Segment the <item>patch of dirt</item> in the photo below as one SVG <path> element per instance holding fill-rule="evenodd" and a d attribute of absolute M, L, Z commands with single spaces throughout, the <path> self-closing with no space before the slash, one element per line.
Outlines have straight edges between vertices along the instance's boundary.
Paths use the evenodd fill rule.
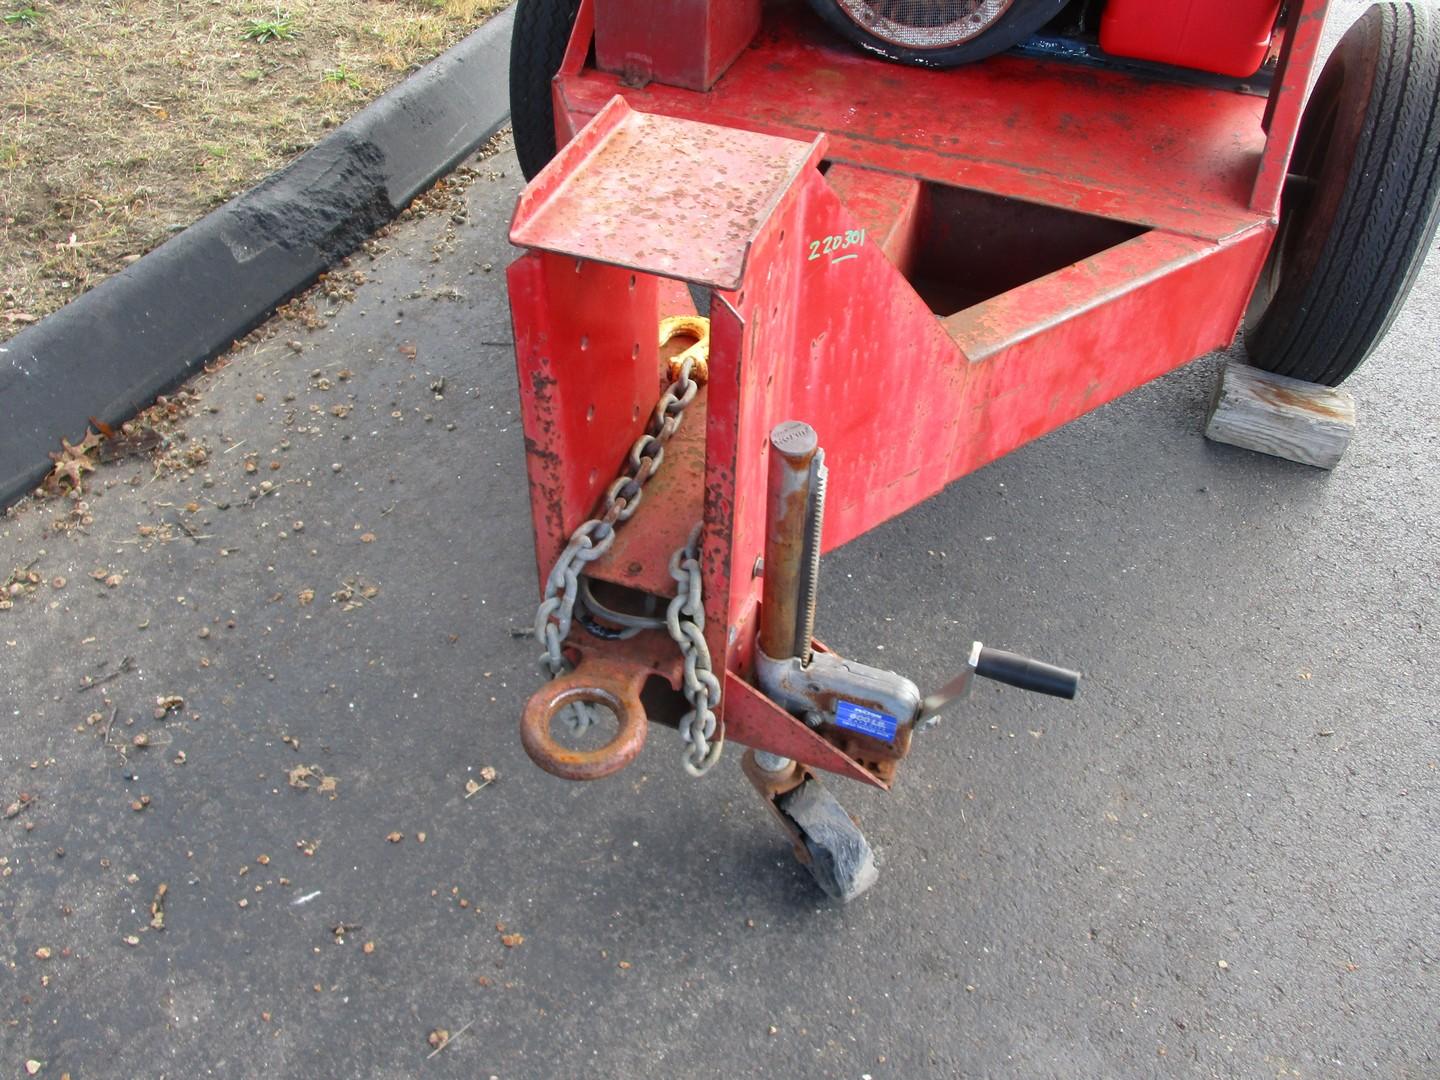
<path fill-rule="evenodd" d="M 298 155 L 379 94 L 473 30 L 509 0 L 291 0 L 280 5 L 247 0 L 0 0 L 0 175 L 0 341 L 68 302 Z"/>
<path fill-rule="evenodd" d="M 439 180 L 366 241 L 356 253 L 341 260 L 306 291 L 285 304 L 268 320 L 191 378 L 116 429 L 92 419 L 84 438 L 73 445 L 62 439 L 60 449 L 51 453 L 53 469 L 32 493 L 0 511 L 0 519 L 12 520 L 37 507 L 52 510 L 46 529 L 57 535 L 84 535 L 95 522 L 90 497 L 123 483 L 138 487 L 146 481 L 133 469 L 125 480 L 114 466 L 146 461 L 155 480 L 162 476 L 191 477 L 217 465 L 235 445 L 213 449 L 207 436 L 192 436 L 187 423 L 199 415 L 218 411 L 203 401 L 204 391 L 229 365 L 281 337 L 291 354 L 305 353 L 308 333 L 327 329 L 342 305 L 355 301 L 355 290 L 368 282 L 368 267 L 388 251 L 393 236 L 408 223 L 428 218 L 441 219 L 430 241 L 429 261 L 438 262 L 456 246 L 460 229 L 470 223 L 465 193 L 478 179 L 497 180 L 504 176 L 485 163 L 509 143 L 508 129 L 497 134 L 466 163 Z M 135 544 L 145 551 L 162 544 L 202 539 L 181 520 L 140 526 Z M 43 580 L 32 564 L 0 579 L 0 612 L 14 608 L 16 599 L 30 596 Z M 351 610 L 378 596 L 379 587 L 362 579 L 343 580 L 331 599 Z M 276 491 L 274 482 L 257 479 L 262 470 L 258 452 L 251 452 L 235 459 L 246 475 L 259 481 L 239 502 L 249 504 Z M 307 416 L 329 415 L 342 422 L 354 410 L 354 404 L 310 405 Z M 428 294 L 419 291 L 405 299 L 453 300 L 462 294 L 451 287 Z M 295 426 L 300 410 L 293 408 L 282 414 L 287 435 L 308 429 Z M 318 370 L 312 374 L 311 390 L 330 391 L 335 383 Z M 443 400 L 444 379 L 430 385 L 430 392 Z M 342 386 L 354 375 L 348 368 L 334 372 Z M 414 345 L 402 344 L 399 351 L 413 361 Z M 314 590 L 304 590 L 301 605 L 314 601 Z M 486 275 L 496 269 L 488 262 L 478 268 Z M 181 508 L 193 513 L 200 506 L 187 503 Z M 277 471 L 280 462 L 271 460 L 267 471 Z M 294 395 L 285 395 L 283 404 L 294 402 Z M 207 474 L 205 488 L 214 483 Z"/>

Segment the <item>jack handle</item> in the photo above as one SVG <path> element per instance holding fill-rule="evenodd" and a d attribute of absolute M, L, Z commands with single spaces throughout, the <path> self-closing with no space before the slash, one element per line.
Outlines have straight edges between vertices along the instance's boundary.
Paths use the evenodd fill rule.
<path fill-rule="evenodd" d="M 1007 651 L 981 646 L 974 669 L 975 675 L 1028 691 L 1069 700 L 1075 698 L 1081 677 L 1079 673 Z"/>
<path fill-rule="evenodd" d="M 974 642 L 965 667 L 959 675 L 940 690 L 923 699 L 916 723 L 925 729 L 933 725 L 935 716 L 952 701 L 967 694 L 974 678 L 978 676 L 1025 690 L 1070 700 L 1076 696 L 1081 676 L 1076 672 L 1003 650 L 985 647 L 981 642 Z"/>

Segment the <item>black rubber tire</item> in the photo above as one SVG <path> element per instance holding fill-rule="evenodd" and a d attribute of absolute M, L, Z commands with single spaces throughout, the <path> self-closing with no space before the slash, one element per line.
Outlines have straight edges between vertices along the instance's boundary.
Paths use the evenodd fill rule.
<path fill-rule="evenodd" d="M 533 178 L 556 153 L 556 142 L 552 92 L 552 83 L 561 66 L 576 19 L 580 0 L 518 0 L 511 42 L 509 71 L 511 119 L 517 156 L 526 180 Z"/>
<path fill-rule="evenodd" d="M 846 904 L 865 892 L 876 880 L 878 873 L 872 849 L 858 827 L 820 780 L 811 778 L 777 800 L 778 809 L 799 828 L 809 857 L 807 867 L 817 884 L 831 898 Z"/>
<path fill-rule="evenodd" d="M 1069 0 L 1017 0 L 996 24 L 975 38 L 954 46 L 931 49 L 910 48 L 888 41 L 869 32 L 847 15 L 836 0 L 810 0 L 811 7 L 837 33 L 865 49 L 893 60 L 919 66 L 950 68 L 993 56 L 1026 40 L 1062 11 Z"/>
<path fill-rule="evenodd" d="M 1344 36 L 1325 67 L 1306 106 L 1291 168 L 1292 180 L 1283 196 L 1279 231 L 1252 303 L 1247 324 L 1247 349 L 1255 367 L 1330 387 L 1341 384 L 1368 356 L 1388 330 L 1417 277 L 1440 223 L 1440 11 L 1406 3 L 1373 5 Z"/>

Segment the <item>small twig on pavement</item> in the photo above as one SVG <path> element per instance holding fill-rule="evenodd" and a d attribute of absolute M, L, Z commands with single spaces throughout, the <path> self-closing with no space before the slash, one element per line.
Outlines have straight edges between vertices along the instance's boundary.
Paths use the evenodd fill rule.
<path fill-rule="evenodd" d="M 472 1020 L 452 1035 L 447 1038 L 428 1055 L 426 1059 L 427 1061 L 433 1058 L 447 1047 L 450 1043 L 454 1041 L 474 1024 L 476 1020 Z"/>
<path fill-rule="evenodd" d="M 183 520 L 176 518 L 174 524 L 191 539 L 198 544 L 209 537 L 203 536 L 197 533 L 188 526 Z"/>
<path fill-rule="evenodd" d="M 76 692 L 82 692 L 118 678 L 135 670 L 133 657 L 125 656 L 121 661 L 117 670 L 101 678 L 92 680 L 87 675 Z"/>

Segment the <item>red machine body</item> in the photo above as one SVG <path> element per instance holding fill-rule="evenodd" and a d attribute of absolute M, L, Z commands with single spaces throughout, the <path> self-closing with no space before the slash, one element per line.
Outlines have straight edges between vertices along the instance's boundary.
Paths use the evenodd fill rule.
<path fill-rule="evenodd" d="M 1280 6 L 1279 0 L 1230 0 L 1224 4 L 1208 0 L 1109 0 L 1102 19 L 1100 41 L 1106 53 L 1207 71 L 1241 78 L 1253 75 L 1261 67 L 1269 51 Z"/>
<path fill-rule="evenodd" d="M 655 81 L 697 91 L 707 91 L 755 37 L 761 22 L 761 0 L 731 0 L 722 4 L 703 0 L 654 0 L 643 4 L 601 4 L 595 11 L 594 43 L 598 68 L 621 75 L 629 82 L 637 85 Z"/>
<path fill-rule="evenodd" d="M 523 193 L 510 235 L 526 252 L 508 270 L 541 580 L 578 526 L 591 515 L 643 427 L 667 376 L 655 337 L 659 317 L 692 309 L 687 285 L 710 294 L 710 375 L 637 512 L 587 574 L 640 597 L 675 596 L 668 559 L 702 518 L 705 636 L 724 689 L 720 715 L 729 739 L 884 788 L 889 772 L 850 745 L 817 733 L 756 690 L 751 681 L 765 528 L 768 433 L 781 420 L 806 420 L 817 430 L 831 475 L 822 547 L 839 546 L 998 457 L 1234 338 L 1275 233 L 1280 197 L 1325 14 L 1325 0 L 1292 3 L 1270 96 L 1014 54 L 945 72 L 900 66 L 860 54 L 833 38 L 802 4 L 772 4 L 742 50 L 753 4 L 673 0 L 663 35 L 651 4 L 585 0 L 553 95 L 560 152 Z M 681 663 L 661 631 L 628 642 L 602 642 L 575 628 L 565 646 L 577 677 L 627 664 L 641 677 L 681 687 Z M 1192 6 L 1113 2 L 1122 32 L 1143 42 L 1156 24 L 1136 12 Z M 1266 3 L 1224 4 L 1231 28 L 1254 47 Z"/>

